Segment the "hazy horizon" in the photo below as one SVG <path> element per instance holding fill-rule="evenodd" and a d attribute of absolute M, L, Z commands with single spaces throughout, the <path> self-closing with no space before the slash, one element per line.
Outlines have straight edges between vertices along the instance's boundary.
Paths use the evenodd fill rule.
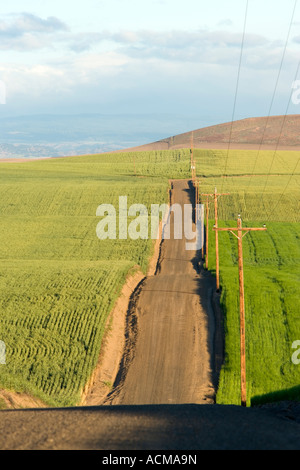
<path fill-rule="evenodd" d="M 0 119 L 0 148 L 1 158 L 55 157 L 60 156 L 79 155 L 83 153 L 101 153 L 109 151 L 120 150 L 150 143 L 198 128 L 216 124 L 210 119 L 200 122 L 197 117 L 185 119 L 181 117 L 168 114 L 110 114 L 91 114 L 84 114 L 70 115 L 46 114 L 10 117 Z"/>
<path fill-rule="evenodd" d="M 88 154 L 95 154 L 126 149 L 155 142 L 164 139 L 195 130 L 231 122 L 225 119 L 215 120 L 208 117 L 201 122 L 197 116 L 185 119 L 181 116 L 176 116 L 168 114 L 124 114 L 114 115 L 90 113 L 73 115 L 55 114 L 43 114 L 0 118 L 0 158 L 46 158 Z M 266 117 L 264 116 L 245 116 L 240 119 Z"/>

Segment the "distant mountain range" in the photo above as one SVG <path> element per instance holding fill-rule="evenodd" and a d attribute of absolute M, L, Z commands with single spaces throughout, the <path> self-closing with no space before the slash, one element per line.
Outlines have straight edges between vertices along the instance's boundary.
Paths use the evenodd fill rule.
<path fill-rule="evenodd" d="M 30 144 L 23 143 L 13 144 L 0 144 L 0 160 L 3 159 L 44 158 L 50 158 L 66 156 L 72 156 L 88 154 L 97 154 L 105 152 L 111 152 L 121 148 L 120 146 L 111 144 L 99 143 L 97 144 L 91 143 L 65 142 L 67 143 L 53 144 L 38 144 L 34 143 Z"/>
<path fill-rule="evenodd" d="M 286 116 L 276 116 L 245 119 L 212 126 L 172 136 L 152 143 L 137 147 L 136 150 L 171 149 L 178 148 L 217 148 L 240 148 L 257 149 L 300 150 L 300 115 L 288 115 Z"/>

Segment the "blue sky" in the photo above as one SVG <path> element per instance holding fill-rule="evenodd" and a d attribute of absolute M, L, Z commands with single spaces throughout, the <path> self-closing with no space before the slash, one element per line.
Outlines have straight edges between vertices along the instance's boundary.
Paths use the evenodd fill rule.
<path fill-rule="evenodd" d="M 55 113 L 63 114 L 92 113 L 111 114 L 134 113 L 175 113 L 182 116 L 192 116 L 208 124 L 232 120 L 232 116 L 246 5 L 246 0 L 88 0 L 26 0 L 12 0 L 0 6 L 0 79 L 6 85 L 6 105 L 0 105 L 0 116 Z M 249 0 L 245 42 L 235 113 L 235 119 L 267 115 L 275 88 L 295 1 L 291 0 Z M 297 5 L 271 114 L 285 114 L 300 57 L 300 5 Z M 299 106 L 291 104 L 288 110 L 289 114 L 299 114 Z"/>

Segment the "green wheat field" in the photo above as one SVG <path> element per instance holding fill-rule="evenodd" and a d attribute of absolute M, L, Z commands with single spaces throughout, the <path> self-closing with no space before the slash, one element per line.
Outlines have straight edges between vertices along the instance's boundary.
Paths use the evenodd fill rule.
<path fill-rule="evenodd" d="M 118 207 L 119 196 L 128 196 L 128 204 L 141 203 L 148 207 L 168 201 L 169 179 L 191 178 L 191 149 L 182 150 L 124 153 L 61 158 L 21 163 L 1 163 L 0 210 L 1 215 L 0 242 L 0 339 L 6 344 L 6 364 L 0 365 L 0 388 L 29 393 L 50 406 L 73 406 L 80 403 L 81 394 L 97 363 L 108 317 L 128 275 L 139 269 L 146 273 L 153 250 L 153 240 L 99 240 L 96 234 L 98 205 L 108 203 Z M 267 232 L 248 234 L 244 239 L 244 260 L 246 301 L 247 377 L 249 405 L 280 399 L 300 399 L 300 366 L 292 362 L 292 343 L 300 338 L 299 271 L 300 260 L 299 179 L 299 152 L 277 152 L 193 150 L 201 192 L 213 192 L 215 188 L 231 195 L 219 199 L 220 225 L 231 226 L 241 213 L 244 225 L 267 226 Z M 237 244 L 233 236 L 224 232 L 219 234 L 220 248 L 221 301 L 224 313 L 225 345 L 225 360 L 221 373 L 216 403 L 239 404 L 239 326 Z M 214 274 L 215 262 L 213 224 L 213 205 L 210 210 L 209 268 Z"/>

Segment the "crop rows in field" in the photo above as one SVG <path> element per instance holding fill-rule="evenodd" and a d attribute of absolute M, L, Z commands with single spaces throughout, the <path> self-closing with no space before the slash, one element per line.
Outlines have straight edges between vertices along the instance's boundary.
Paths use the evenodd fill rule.
<path fill-rule="evenodd" d="M 47 403 L 64 406 L 72 404 L 80 399 L 80 393 L 96 364 L 105 328 L 105 322 L 114 302 L 120 291 L 131 264 L 125 261 L 111 264 L 101 261 L 97 262 L 76 263 L 72 262 L 56 263 L 22 263 L 22 271 L 20 264 L 6 262 L 1 266 L 0 279 L 1 296 L 0 303 L 1 312 L 0 337 L 4 338 L 7 350 L 6 365 L 1 367 L 1 386 L 30 392 L 42 399 Z"/>
<path fill-rule="evenodd" d="M 300 254 L 299 238 L 300 234 L 300 223 L 268 222 L 266 232 L 258 232 L 248 233 L 243 240 L 243 249 L 245 288 L 246 333 L 246 356 L 248 404 L 275 400 L 278 396 L 282 399 L 300 399 L 300 368 L 292 362 L 292 344 L 299 338 L 300 326 L 299 276 Z M 219 404 L 240 404 L 240 367 L 239 324 L 239 289 L 237 241 L 233 235 L 227 232 L 219 232 L 219 240 L 221 299 L 224 315 L 225 341 L 225 360 L 221 373 L 217 399 Z M 210 220 L 209 241 L 209 269 L 215 273 L 215 236 L 212 230 L 214 222 Z M 236 220 L 219 221 L 219 226 L 236 226 Z M 247 221 L 243 226 L 259 226 L 259 222 Z"/>
<path fill-rule="evenodd" d="M 98 240 L 95 230 L 100 219 L 95 215 L 99 204 L 112 204 L 117 210 L 120 196 L 128 196 L 128 206 L 134 203 L 141 203 L 149 208 L 152 203 L 160 204 L 167 201 L 168 171 L 174 176 L 181 173 L 181 164 L 189 171 L 188 150 L 168 153 L 157 152 L 134 155 L 136 176 L 133 171 L 132 154 L 79 157 L 11 165 L 3 164 L 1 173 L 0 206 L 1 221 L 0 234 L 0 256 L 2 260 L 0 275 L 0 339 L 5 342 L 7 350 L 6 365 L 1 366 L 0 386 L 19 391 L 28 391 L 53 406 L 78 404 L 80 393 L 87 382 L 96 364 L 101 346 L 106 321 L 128 273 L 134 266 L 146 272 L 153 247 L 153 240 Z"/>
<path fill-rule="evenodd" d="M 299 211 L 299 152 L 292 152 L 220 150 L 195 150 L 197 175 L 200 179 L 200 193 L 212 193 L 216 187 L 219 192 L 229 194 L 218 199 L 219 226 L 236 226 L 238 214 L 242 216 L 243 226 L 261 227 L 264 222 L 267 226 L 267 232 L 258 232 L 248 233 L 243 240 L 243 248 L 245 287 L 247 393 L 248 404 L 281 399 L 300 399 L 300 369 L 292 361 L 292 343 L 298 339 L 300 330 L 299 277 L 300 255 L 299 238 L 300 234 Z M 219 232 L 221 300 L 224 314 L 225 344 L 225 361 L 221 371 L 217 402 L 221 404 L 240 404 L 239 282 L 238 271 L 237 240 L 233 235 L 227 232 Z M 214 222 L 214 206 L 211 200 L 209 211 L 209 269 L 215 273 L 215 235 L 212 229 Z"/>
<path fill-rule="evenodd" d="M 223 193 L 230 193 L 227 197 L 220 198 L 218 208 L 220 219 L 226 220 L 235 219 L 239 213 L 245 221 L 253 220 L 262 222 L 273 221 L 299 222 L 299 208 L 300 168 L 296 167 L 299 160 L 299 152 L 287 152 L 281 151 L 277 152 L 267 151 L 260 152 L 256 151 L 220 150 L 196 150 L 195 155 L 197 175 L 200 179 L 200 192 L 213 192 L 214 188 Z"/>

